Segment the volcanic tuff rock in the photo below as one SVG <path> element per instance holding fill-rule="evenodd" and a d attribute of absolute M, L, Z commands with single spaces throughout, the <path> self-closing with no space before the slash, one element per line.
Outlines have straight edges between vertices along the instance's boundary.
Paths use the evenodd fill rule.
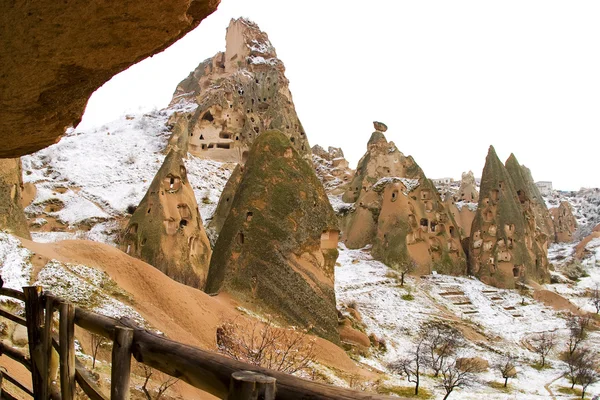
<path fill-rule="evenodd" d="M 348 248 L 360 248 L 373 243 L 373 256 L 392 267 L 397 267 L 415 261 L 418 266 L 417 273 L 428 273 L 433 269 L 440 272 L 460 274 L 465 272 L 465 259 L 460 240 L 459 231 L 452 217 L 432 182 L 426 178 L 423 172 L 411 157 L 405 157 L 396 147 L 393 142 L 388 142 L 382 132 L 376 131 L 371 136 L 366 154 L 361 158 L 349 188 L 344 195 L 344 201 L 351 202 L 355 201 L 354 207 L 346 217 L 343 229 L 343 239 Z"/>
<path fill-rule="evenodd" d="M 231 209 L 234 197 L 242 177 L 244 167 L 242 164 L 238 164 L 234 169 L 222 192 L 216 209 L 211 220 L 208 224 L 207 229 L 210 238 L 217 238 Z"/>
<path fill-rule="evenodd" d="M 146 194 L 132 216 L 120 245 L 123 251 L 152 265 L 170 277 L 187 285 L 202 289 L 206 279 L 211 253 L 209 242 L 203 227 L 195 196 L 187 176 L 181 153 L 171 149 L 152 182 Z"/>
<path fill-rule="evenodd" d="M 472 171 L 467 172 L 463 172 L 462 175 L 460 188 L 458 194 L 458 201 L 475 202 L 479 201 L 479 194 L 477 191 L 477 187 L 474 176 Z"/>
<path fill-rule="evenodd" d="M 18 158 L 16 159 L 0 159 L 0 230 L 5 230 L 13 234 L 27 239 L 31 239 L 28 227 L 22 204 L 22 192 L 23 188 L 21 162 Z"/>
<path fill-rule="evenodd" d="M 244 18 L 231 21 L 226 33 L 226 50 L 203 62 L 185 79 L 179 84 L 173 96 L 171 104 L 176 104 L 182 101 L 196 103 L 198 106 L 193 115 L 181 115 L 180 118 L 190 118 L 186 139 L 178 136 L 177 141 L 191 153 L 199 157 L 222 161 L 245 162 L 248 151 L 256 137 L 266 130 L 277 129 L 284 133 L 291 141 L 293 148 L 306 159 L 310 159 L 310 149 L 304 129 L 296 114 L 283 63 L 278 59 L 274 48 L 265 33 L 254 23 Z"/>
<path fill-rule="evenodd" d="M 341 148 L 329 147 L 327 151 L 318 145 L 312 146 L 312 155 L 313 163 L 317 175 L 323 184 L 326 190 L 330 194 L 340 194 L 344 192 L 348 183 L 352 179 L 353 171 L 349 167 L 349 163 L 345 158 Z"/>
<path fill-rule="evenodd" d="M 255 140 L 251 149 L 229 212 L 214 249 L 206 286 L 206 293 L 226 291 L 242 302 L 253 304 L 300 326 L 312 325 L 315 333 L 331 341 L 338 342 L 336 302 L 334 288 L 334 267 L 338 253 L 337 248 L 339 231 L 336 217 L 323 188 L 312 168 L 301 156 L 287 137 L 279 131 L 266 131 Z"/>
<path fill-rule="evenodd" d="M 510 175 L 497 156 L 494 147 L 490 146 L 482 174 L 480 195 L 478 207 L 471 230 L 471 239 L 469 243 L 469 262 L 470 272 L 486 283 L 501 287 L 513 287 L 521 279 L 531 279 L 542 282 L 548 280 L 548 274 L 546 254 L 536 239 L 534 219 L 526 221 L 518 196 Z"/>
<path fill-rule="evenodd" d="M 530 231 L 535 233 L 536 240 L 540 243 L 547 253 L 548 243 L 554 240 L 554 228 L 552 219 L 546 206 L 546 203 L 534 181 L 530 170 L 523 165 L 520 164 L 512 152 L 505 164 L 506 169 L 510 176 L 518 197 L 524 214 L 527 221 L 534 221 L 535 223 L 530 226 Z"/>
<path fill-rule="evenodd" d="M 577 222 L 572 212 L 569 202 L 565 201 L 561 201 L 559 207 L 552 208 L 550 211 L 554 223 L 555 233 L 555 242 L 573 242 L 573 234 L 575 233 L 577 226 Z"/>
<path fill-rule="evenodd" d="M 0 41 L 0 129 L 3 133 L 3 143 L 0 149 L 0 157 L 14 157 L 33 152 L 58 141 L 67 127 L 78 124 L 90 95 L 113 76 L 145 58 L 163 50 L 194 28 L 218 6 L 220 0 L 172 0 L 166 6 L 163 0 L 126 0 L 117 2 L 77 1 L 65 2 L 3 2 L 0 24 L 3 28 Z"/>

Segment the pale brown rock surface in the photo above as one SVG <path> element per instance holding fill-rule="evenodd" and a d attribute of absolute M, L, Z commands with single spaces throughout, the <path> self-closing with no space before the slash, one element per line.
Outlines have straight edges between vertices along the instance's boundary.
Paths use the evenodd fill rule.
<path fill-rule="evenodd" d="M 172 105 L 182 102 L 193 103 L 199 105 L 194 113 L 179 117 L 190 119 L 187 131 L 173 132 L 180 147 L 199 157 L 219 161 L 244 163 L 253 142 L 264 130 L 276 129 L 284 133 L 290 140 L 296 151 L 306 159 L 310 160 L 310 147 L 303 127 L 296 114 L 283 63 L 277 56 L 275 49 L 264 32 L 253 22 L 243 18 L 231 20 L 226 36 L 226 50 L 203 62 L 185 79 L 179 84 L 173 96 Z M 182 134 L 188 135 L 183 139 Z"/>
<path fill-rule="evenodd" d="M 195 27 L 218 6 L 220 0 L 175 0 L 167 2 L 154 0 L 128 0 L 109 2 L 76 0 L 67 2 L 3 2 L 0 17 L 0 112 L 0 129 L 3 133 L 3 143 L 0 149 L 0 157 L 7 158 L 28 154 L 57 142 L 69 126 L 78 125 L 90 95 L 113 76 L 145 58 L 162 51 Z"/>

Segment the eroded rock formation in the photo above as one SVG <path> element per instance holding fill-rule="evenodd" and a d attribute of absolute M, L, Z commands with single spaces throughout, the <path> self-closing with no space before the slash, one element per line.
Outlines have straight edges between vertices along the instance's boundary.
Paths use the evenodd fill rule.
<path fill-rule="evenodd" d="M 278 129 L 287 136 L 298 153 L 308 160 L 310 156 L 310 149 L 304 129 L 296 114 L 284 66 L 267 36 L 256 24 L 244 18 L 231 21 L 226 33 L 226 50 L 203 62 L 185 79 L 177 86 L 171 105 L 184 101 L 198 104 L 193 115 L 182 115 L 181 118 L 190 118 L 190 123 L 186 133 L 188 138 L 178 138 L 179 143 L 184 143 L 188 151 L 196 156 L 220 161 L 239 162 L 243 163 L 247 157 L 249 149 L 256 137 L 267 129 Z"/>
<path fill-rule="evenodd" d="M 18 159 L 0 159 L 0 229 L 24 238 L 31 239 L 27 223 L 22 204 L 22 194 L 23 190 L 21 161 Z"/>
<path fill-rule="evenodd" d="M 353 175 L 353 170 L 350 169 L 348 161 L 344 158 L 344 154 L 341 148 L 329 147 L 327 151 L 318 145 L 312 146 L 312 158 L 316 173 L 328 193 L 336 195 L 340 194 L 344 192 Z"/>
<path fill-rule="evenodd" d="M 107 3 L 92 0 L 69 2 L 11 2 L 3 4 L 0 22 L 4 32 L 0 36 L 0 129 L 3 133 L 3 143 L 0 149 L 0 157 L 15 157 L 34 152 L 59 140 L 67 127 L 78 125 L 90 95 L 113 76 L 145 58 L 163 50 L 191 30 L 216 9 L 220 0 L 173 0 L 166 6 L 162 0 L 128 0 Z"/>
<path fill-rule="evenodd" d="M 469 170 L 469 172 L 462 172 L 461 183 L 460 188 L 457 196 L 459 201 L 472 202 L 478 202 L 479 198 L 479 194 L 477 190 L 477 187 L 473 172 Z"/>
<path fill-rule="evenodd" d="M 534 233 L 536 241 L 540 244 L 546 254 L 549 243 L 554 240 L 554 229 L 553 222 L 544 200 L 539 190 L 534 181 L 530 170 L 523 165 L 520 165 L 514 154 L 511 154 L 505 164 L 506 169 L 510 176 L 515 189 L 525 217 L 526 221 L 533 221 L 536 223 L 530 225 L 530 231 Z"/>
<path fill-rule="evenodd" d="M 254 308 L 281 316 L 291 323 L 305 327 L 311 325 L 315 333 L 329 340 L 338 342 L 336 305 L 334 287 L 334 266 L 338 253 L 337 248 L 339 231 L 336 217 L 324 191 L 312 168 L 297 151 L 295 145 L 280 131 L 266 131 L 255 140 L 251 149 L 229 212 L 214 249 L 206 287 L 207 293 L 227 292 L 237 299 Z"/>
<path fill-rule="evenodd" d="M 146 194 L 133 214 L 130 220 L 120 245 L 123 251 L 152 265 L 174 279 L 187 285 L 202 289 L 205 283 L 211 254 L 209 242 L 203 227 L 194 192 L 188 180 L 186 169 L 182 160 L 182 153 L 171 150 L 152 182 Z"/>
<path fill-rule="evenodd" d="M 548 264 L 545 252 L 536 239 L 536 227 L 534 218 L 526 220 L 518 195 L 509 173 L 497 156 L 493 146 L 490 146 L 482 176 L 478 209 L 472 225 L 469 247 L 469 271 L 486 283 L 501 287 L 513 287 L 521 280 L 531 279 L 540 282 L 548 280 Z"/>
<path fill-rule="evenodd" d="M 354 202 L 354 207 L 347 216 L 343 228 L 343 239 L 348 248 L 360 248 L 373 243 L 373 255 L 392 267 L 401 267 L 413 261 L 418 265 L 416 273 L 428 273 L 434 270 L 446 273 L 462 274 L 467 269 L 458 229 L 451 215 L 432 182 L 428 179 L 412 157 L 406 157 L 397 149 L 393 142 L 388 142 L 381 131 L 375 131 L 368 142 L 367 151 L 359 162 L 353 179 L 343 197 L 345 202 Z"/>
<path fill-rule="evenodd" d="M 571 206 L 568 201 L 561 201 L 558 207 L 550 209 L 550 213 L 554 223 L 554 233 L 555 241 L 568 243 L 573 241 L 573 235 L 577 228 L 577 222 L 572 212 Z"/>
<path fill-rule="evenodd" d="M 244 168 L 243 164 L 238 164 L 234 169 L 221 194 L 219 201 L 212 218 L 207 227 L 207 231 L 209 231 L 211 237 L 218 237 L 219 234 L 231 209 L 234 197 L 242 177 Z"/>

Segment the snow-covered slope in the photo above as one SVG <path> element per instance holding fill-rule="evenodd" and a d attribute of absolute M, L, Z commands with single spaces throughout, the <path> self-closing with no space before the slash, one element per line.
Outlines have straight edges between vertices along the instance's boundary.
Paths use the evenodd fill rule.
<path fill-rule="evenodd" d="M 165 157 L 164 151 L 170 134 L 166 126 L 169 116 L 175 112 L 189 111 L 189 107 L 181 106 L 142 115 L 129 115 L 99 128 L 88 131 L 70 130 L 60 142 L 29 156 L 23 157 L 24 182 L 35 184 L 37 191 L 35 199 L 25 210 L 32 223 L 32 236 L 35 241 L 46 242 L 74 238 L 89 239 L 113 244 L 129 208 L 137 206 L 144 195 Z M 204 222 L 211 218 L 222 190 L 234 166 L 207 160 L 202 160 L 190 155 L 185 161 L 190 181 L 194 189 Z"/>
<path fill-rule="evenodd" d="M 415 278 L 408 278 L 404 287 L 400 287 L 397 274 L 383 264 L 372 259 L 368 250 L 350 250 L 341 245 L 336 274 L 336 294 L 340 309 L 347 309 L 349 304 L 359 312 L 368 334 L 372 333 L 386 341 L 387 352 L 374 352 L 360 361 L 387 372 L 387 364 L 402 357 L 412 350 L 419 334 L 419 328 L 426 322 L 432 320 L 447 321 L 462 331 L 468 343 L 459 356 L 470 357 L 477 356 L 487 360 L 492 368 L 480 375 L 473 387 L 461 390 L 450 397 L 464 399 L 480 399 L 482 395 L 490 399 L 545 399 L 551 397 L 548 389 L 559 398 L 558 388 L 571 385 L 562 376 L 565 366 L 559 358 L 569 332 L 566 324 L 565 313 L 556 311 L 536 301 L 529 295 L 513 290 L 496 289 L 472 278 L 431 275 Z M 527 341 L 539 332 L 555 332 L 559 343 L 550 356 L 550 368 L 539 370 L 533 367 L 538 357 L 527 347 Z M 508 354 L 518 357 L 518 378 L 511 380 L 511 389 L 509 393 L 493 384 L 502 380 L 499 372 L 492 367 Z M 421 385 L 434 392 L 437 398 L 443 398 L 439 380 L 425 375 Z M 592 332 L 587 343 L 593 348 L 600 348 L 600 333 Z M 413 385 L 398 377 L 392 377 L 388 384 L 409 387 Z M 600 393 L 600 384 L 596 384 L 591 391 Z"/>

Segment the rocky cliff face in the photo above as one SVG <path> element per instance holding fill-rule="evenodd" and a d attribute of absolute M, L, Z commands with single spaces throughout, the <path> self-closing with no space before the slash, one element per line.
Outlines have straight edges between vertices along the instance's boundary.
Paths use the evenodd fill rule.
<path fill-rule="evenodd" d="M 534 224 L 530 224 L 530 231 L 535 232 L 536 239 L 544 248 L 547 251 L 548 244 L 554 239 L 554 228 L 552 219 L 546 206 L 546 204 L 534 181 L 530 170 L 523 165 L 520 165 L 513 153 L 507 160 L 505 166 L 510 176 L 517 193 L 523 212 L 527 221 L 534 221 Z"/>
<path fill-rule="evenodd" d="M 279 131 L 267 131 L 258 137 L 251 148 L 238 188 L 232 200 L 231 209 L 226 219 L 214 249 L 206 287 L 208 293 L 225 291 L 249 306 L 281 316 L 291 323 L 303 326 L 313 326 L 314 333 L 338 343 L 336 304 L 334 290 L 334 266 L 338 253 L 337 248 L 339 231 L 336 218 L 322 186 L 311 167 L 302 157 L 288 137 Z"/>
<path fill-rule="evenodd" d="M 312 146 L 312 158 L 316 173 L 326 189 L 327 193 L 334 195 L 339 195 L 346 191 L 346 188 L 352 178 L 354 170 L 350 169 L 348 161 L 344 158 L 344 154 L 341 148 L 330 147 L 326 150 L 318 145 Z"/>
<path fill-rule="evenodd" d="M 4 29 L 0 39 L 0 93 L 0 129 L 3 133 L 3 144 L 0 150 L 0 157 L 15 157 L 34 152 L 59 140 L 67 127 L 78 124 L 90 95 L 113 76 L 145 58 L 161 51 L 185 35 L 216 9 L 220 0 L 174 0 L 166 7 L 162 0 L 129 0 L 113 3 L 107 3 L 93 0 L 84 2 L 37 2 L 4 4 L 0 16 L 0 24 Z"/>
<path fill-rule="evenodd" d="M 28 224 L 24 212 L 22 202 L 22 194 L 23 188 L 21 162 L 19 158 L 15 159 L 0 159 L 0 230 L 5 230 L 10 233 L 27 239 L 31 238 L 29 233 Z"/>
<path fill-rule="evenodd" d="M 310 147 L 303 127 L 296 114 L 284 66 L 267 36 L 256 24 L 244 18 L 231 21 L 226 33 L 226 50 L 203 62 L 185 79 L 178 86 L 173 96 L 172 105 L 182 101 L 197 103 L 198 107 L 193 115 L 183 115 L 179 118 L 189 118 L 189 126 L 183 134 L 188 137 L 176 139 L 191 153 L 199 157 L 222 161 L 244 163 L 254 140 L 266 130 L 277 129 L 284 133 L 290 140 L 294 149 L 306 159 L 310 159 Z"/>
<path fill-rule="evenodd" d="M 207 230 L 211 238 L 217 238 L 231 209 L 234 197 L 240 182 L 242 178 L 244 167 L 242 164 L 238 164 L 234 169 L 222 192 L 216 209 L 211 220 L 207 226 Z"/>
<path fill-rule="evenodd" d="M 536 225 L 533 217 L 526 220 L 517 191 L 512 181 L 511 176 L 496 154 L 494 148 L 490 146 L 482 176 L 480 196 L 477 212 L 471 230 L 471 237 L 469 245 L 469 260 L 470 272 L 485 282 L 500 287 L 513 287 L 521 279 L 532 279 L 538 281 L 546 281 L 548 277 L 546 254 L 536 239 Z"/>
<path fill-rule="evenodd" d="M 343 239 L 348 248 L 360 248 L 373 243 L 373 256 L 393 267 L 401 267 L 413 261 L 418 265 L 417 273 L 428 273 L 432 270 L 447 273 L 462 274 L 466 269 L 465 258 L 461 245 L 459 231 L 450 212 L 441 199 L 435 187 L 412 158 L 404 156 L 396 147 L 393 142 L 388 142 L 381 131 L 376 130 L 369 141 L 366 154 L 361 158 L 354 176 L 343 197 L 345 202 L 354 202 L 354 207 L 347 216 L 343 228 Z M 381 128 L 382 123 L 376 123 L 374 128 Z"/>
<path fill-rule="evenodd" d="M 194 192 L 189 182 L 186 169 L 183 163 L 181 153 L 171 150 L 152 182 L 146 194 L 132 215 L 120 245 L 123 251 L 152 265 L 170 277 L 186 285 L 202 289 L 205 283 L 211 254 L 209 242 L 203 227 Z"/>
<path fill-rule="evenodd" d="M 568 243 L 573 241 L 573 235 L 577 228 L 577 222 L 572 212 L 570 204 L 566 201 L 561 201 L 559 207 L 552 208 L 550 211 L 554 224 L 554 237 L 556 242 L 564 242 Z"/>

